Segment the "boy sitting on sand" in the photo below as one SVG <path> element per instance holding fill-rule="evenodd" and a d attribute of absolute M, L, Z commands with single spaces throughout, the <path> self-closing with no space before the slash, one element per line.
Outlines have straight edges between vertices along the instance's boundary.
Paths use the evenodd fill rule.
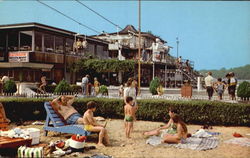
<path fill-rule="evenodd" d="M 135 110 L 133 106 L 134 102 L 133 104 L 133 98 L 131 97 L 126 97 L 126 103 L 127 103 L 124 107 L 125 119 L 124 117 L 125 125 L 125 133 L 127 138 L 131 138 L 130 135 L 133 125 L 133 121 L 135 120 Z"/>
<path fill-rule="evenodd" d="M 84 124 L 84 128 L 86 131 L 95 132 L 99 132 L 99 138 L 98 145 L 100 146 L 104 146 L 103 142 L 103 138 L 105 140 L 107 145 L 109 145 L 109 138 L 107 133 L 107 129 L 106 131 L 105 126 L 97 123 L 93 116 L 93 112 L 97 111 L 96 110 L 96 106 L 97 106 L 95 102 L 91 101 L 87 103 L 87 110 L 84 114 L 83 119 Z"/>

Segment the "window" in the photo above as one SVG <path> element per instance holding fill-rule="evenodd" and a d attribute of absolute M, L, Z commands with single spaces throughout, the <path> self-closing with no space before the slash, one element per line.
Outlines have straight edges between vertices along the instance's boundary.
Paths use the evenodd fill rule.
<path fill-rule="evenodd" d="M 45 50 L 43 51 L 48 52 L 54 52 L 54 36 L 47 34 L 45 34 L 44 37 L 44 46 Z"/>
<path fill-rule="evenodd" d="M 95 54 L 95 46 L 92 44 L 88 44 L 87 47 L 88 53 L 93 54 Z"/>
<path fill-rule="evenodd" d="M 10 32 L 8 35 L 8 50 L 11 51 L 18 51 L 18 32 Z"/>
<path fill-rule="evenodd" d="M 5 34 L 2 32 L 0 32 L 0 61 L 3 61 L 4 60 L 4 56 L 6 47 L 6 34 Z"/>
<path fill-rule="evenodd" d="M 35 32 L 35 51 L 42 51 L 42 34 L 38 32 Z"/>
<path fill-rule="evenodd" d="M 56 35 L 55 40 L 55 52 L 58 53 L 63 53 L 63 38 L 61 37 L 57 37 Z"/>
<path fill-rule="evenodd" d="M 69 54 L 73 53 L 73 48 L 74 40 L 72 39 L 67 38 L 66 41 L 65 45 L 66 53 Z"/>
<path fill-rule="evenodd" d="M 32 36 L 33 32 L 31 31 L 20 31 L 20 46 L 19 50 L 22 51 L 31 51 L 32 49 Z"/>

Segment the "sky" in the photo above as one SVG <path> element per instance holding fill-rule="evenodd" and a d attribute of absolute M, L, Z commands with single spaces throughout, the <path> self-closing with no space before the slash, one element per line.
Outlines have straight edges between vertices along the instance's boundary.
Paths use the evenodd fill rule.
<path fill-rule="evenodd" d="M 250 64 L 250 2 L 246 1 L 241 2 L 223 1 L 141 1 L 141 12 L 141 30 L 145 32 L 150 31 L 154 34 L 159 36 L 169 43 L 166 43 L 174 48 L 170 50 L 170 55 L 177 56 L 176 45 L 176 37 L 179 37 L 179 54 L 184 59 L 189 59 L 194 62 L 195 69 L 199 70 L 204 69 L 212 69 L 231 68 Z M 0 24 L 9 24 L 31 22 L 36 22 L 88 35 L 94 35 L 96 33 L 81 26 L 34 0 L 23 1 L 21 0 L 0 0 Z M 129 24 L 133 25 L 138 28 L 138 1 L 82 1 L 82 2 L 116 24 L 123 28 Z M 72 17 L 78 21 L 99 31 L 112 32 L 116 32 L 117 28 L 73 0 L 59 0 L 55 1 L 49 0 L 41 0 L 45 3 Z"/>

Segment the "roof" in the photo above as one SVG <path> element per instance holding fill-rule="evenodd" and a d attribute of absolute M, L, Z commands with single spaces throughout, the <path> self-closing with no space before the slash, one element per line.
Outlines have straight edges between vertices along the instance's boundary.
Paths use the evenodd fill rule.
<path fill-rule="evenodd" d="M 135 33 L 135 37 L 136 36 L 137 36 L 136 34 L 138 34 L 138 30 L 136 29 L 135 28 L 133 25 L 127 25 L 125 28 L 120 31 L 119 30 L 118 34 L 122 35 L 128 34 L 131 33 Z M 162 42 L 166 43 L 168 42 L 164 40 L 159 37 L 152 34 L 148 32 L 141 32 L 141 34 L 142 36 L 151 38 L 155 40 L 157 38 L 159 38 Z M 106 36 L 106 35 L 104 32 L 103 34 L 98 35 L 94 35 L 90 37 L 102 36 Z M 114 33 L 106 33 L 109 35 L 113 35 L 117 34 L 117 33 L 117 32 L 112 32 Z"/>
<path fill-rule="evenodd" d="M 0 25 L 0 30 L 3 29 L 7 29 L 24 28 L 28 28 L 33 27 L 47 30 L 59 33 L 65 34 L 71 36 L 73 36 L 78 33 L 67 30 L 51 26 L 39 23 L 33 22 L 29 22 L 31 23 L 22 23 L 10 24 Z M 108 42 L 104 40 L 99 39 L 88 36 L 86 36 L 86 39 L 91 40 L 96 42 L 108 44 L 110 42 Z M 77 37 L 85 38 L 85 35 L 80 35 Z"/>

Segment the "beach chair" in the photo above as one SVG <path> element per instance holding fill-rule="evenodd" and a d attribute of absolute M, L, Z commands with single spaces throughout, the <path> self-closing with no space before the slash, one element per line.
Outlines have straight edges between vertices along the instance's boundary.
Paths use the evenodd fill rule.
<path fill-rule="evenodd" d="M 45 136 L 47 136 L 49 130 L 50 131 L 58 132 L 62 133 L 77 134 L 85 136 L 87 136 L 91 134 L 92 133 L 85 130 L 83 125 L 67 125 L 65 120 L 57 114 L 49 102 L 45 102 L 44 105 L 47 115 L 45 124 L 44 128 L 45 132 Z"/>

